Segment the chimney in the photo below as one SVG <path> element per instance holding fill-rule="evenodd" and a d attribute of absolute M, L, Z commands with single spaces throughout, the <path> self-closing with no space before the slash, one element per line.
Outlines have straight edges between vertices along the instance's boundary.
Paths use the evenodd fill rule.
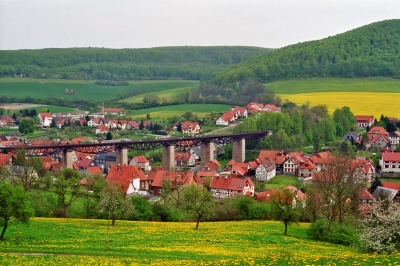
<path fill-rule="evenodd" d="M 120 171 L 120 164 L 117 164 L 117 171 Z"/>

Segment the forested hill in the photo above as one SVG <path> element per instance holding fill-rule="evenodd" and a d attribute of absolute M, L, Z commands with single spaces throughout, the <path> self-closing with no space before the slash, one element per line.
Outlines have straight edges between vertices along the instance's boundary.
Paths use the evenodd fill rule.
<path fill-rule="evenodd" d="M 288 46 L 274 51 L 266 55 L 247 60 L 219 73 L 215 73 L 212 77 L 212 81 L 216 84 L 228 84 L 240 80 L 251 78 L 263 83 L 276 80 L 304 77 L 357 77 L 380 76 L 400 76 L 400 20 L 396 19 L 373 23 L 338 35 L 320 40 L 301 43 Z"/>
<path fill-rule="evenodd" d="M 213 72 L 222 70 L 232 65 L 254 57 L 268 53 L 272 49 L 253 47 L 227 46 L 206 47 L 169 47 L 134 49 L 79 48 L 57 48 L 34 50 L 14 50 L 0 51 L 0 75 L 4 76 L 21 75 L 19 74 L 42 77 L 84 79 L 121 80 L 146 79 L 192 79 L 209 78 Z"/>

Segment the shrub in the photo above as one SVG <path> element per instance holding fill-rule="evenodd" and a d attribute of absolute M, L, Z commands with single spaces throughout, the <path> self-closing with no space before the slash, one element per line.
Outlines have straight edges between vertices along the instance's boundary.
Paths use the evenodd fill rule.
<path fill-rule="evenodd" d="M 379 201 L 376 205 L 371 208 L 370 213 L 362 222 L 362 231 L 360 237 L 362 243 L 367 251 L 381 253 L 388 252 L 392 252 L 396 250 L 400 250 L 400 204 L 384 201 Z"/>
<path fill-rule="evenodd" d="M 152 204 L 152 211 L 153 213 L 152 220 L 157 221 L 161 221 L 165 222 L 170 221 L 176 222 L 174 221 L 182 221 L 184 217 L 183 213 L 178 209 L 172 208 L 170 205 L 159 202 L 156 202 Z"/>
<path fill-rule="evenodd" d="M 354 245 L 358 244 L 358 236 L 356 228 L 354 226 L 346 224 L 341 224 L 333 221 L 329 227 L 326 221 L 320 219 L 311 224 L 311 226 L 307 232 L 310 237 L 316 240 L 324 241 L 336 244 L 340 244 L 349 246 L 350 245 Z"/>

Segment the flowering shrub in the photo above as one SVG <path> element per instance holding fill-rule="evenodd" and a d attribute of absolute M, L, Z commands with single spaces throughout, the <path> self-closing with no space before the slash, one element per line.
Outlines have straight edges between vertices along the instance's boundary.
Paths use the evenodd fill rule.
<path fill-rule="evenodd" d="M 380 201 L 370 209 L 370 215 L 365 218 L 362 223 L 362 232 L 360 237 L 368 251 L 377 252 L 377 253 L 394 252 L 396 249 L 400 251 L 400 204 L 390 202 Z"/>

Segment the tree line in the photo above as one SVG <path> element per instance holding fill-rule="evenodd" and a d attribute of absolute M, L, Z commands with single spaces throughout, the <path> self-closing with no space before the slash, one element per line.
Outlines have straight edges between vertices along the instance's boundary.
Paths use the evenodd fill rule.
<path fill-rule="evenodd" d="M 0 51 L 0 76 L 7 76 L 20 75 L 38 77 L 73 79 L 123 80 L 150 79 L 186 79 L 197 80 L 203 77 L 208 79 L 213 72 L 221 70 L 229 66 L 243 61 L 253 57 L 268 53 L 271 49 L 264 48 L 236 46 L 232 47 L 226 46 L 222 47 L 168 47 L 133 49 L 80 48 L 57 48 L 33 50 Z"/>
<path fill-rule="evenodd" d="M 320 40 L 300 43 L 278 49 L 266 55 L 254 58 L 235 65 L 224 71 L 217 73 L 212 76 L 212 81 L 217 84 L 227 84 L 246 79 L 251 78 L 264 83 L 279 80 L 298 78 L 321 77 L 340 77 L 345 78 L 379 76 L 389 76 L 396 77 L 400 76 L 400 35 L 398 30 L 400 26 L 400 20 L 388 20 L 368 25 L 331 37 Z"/>

